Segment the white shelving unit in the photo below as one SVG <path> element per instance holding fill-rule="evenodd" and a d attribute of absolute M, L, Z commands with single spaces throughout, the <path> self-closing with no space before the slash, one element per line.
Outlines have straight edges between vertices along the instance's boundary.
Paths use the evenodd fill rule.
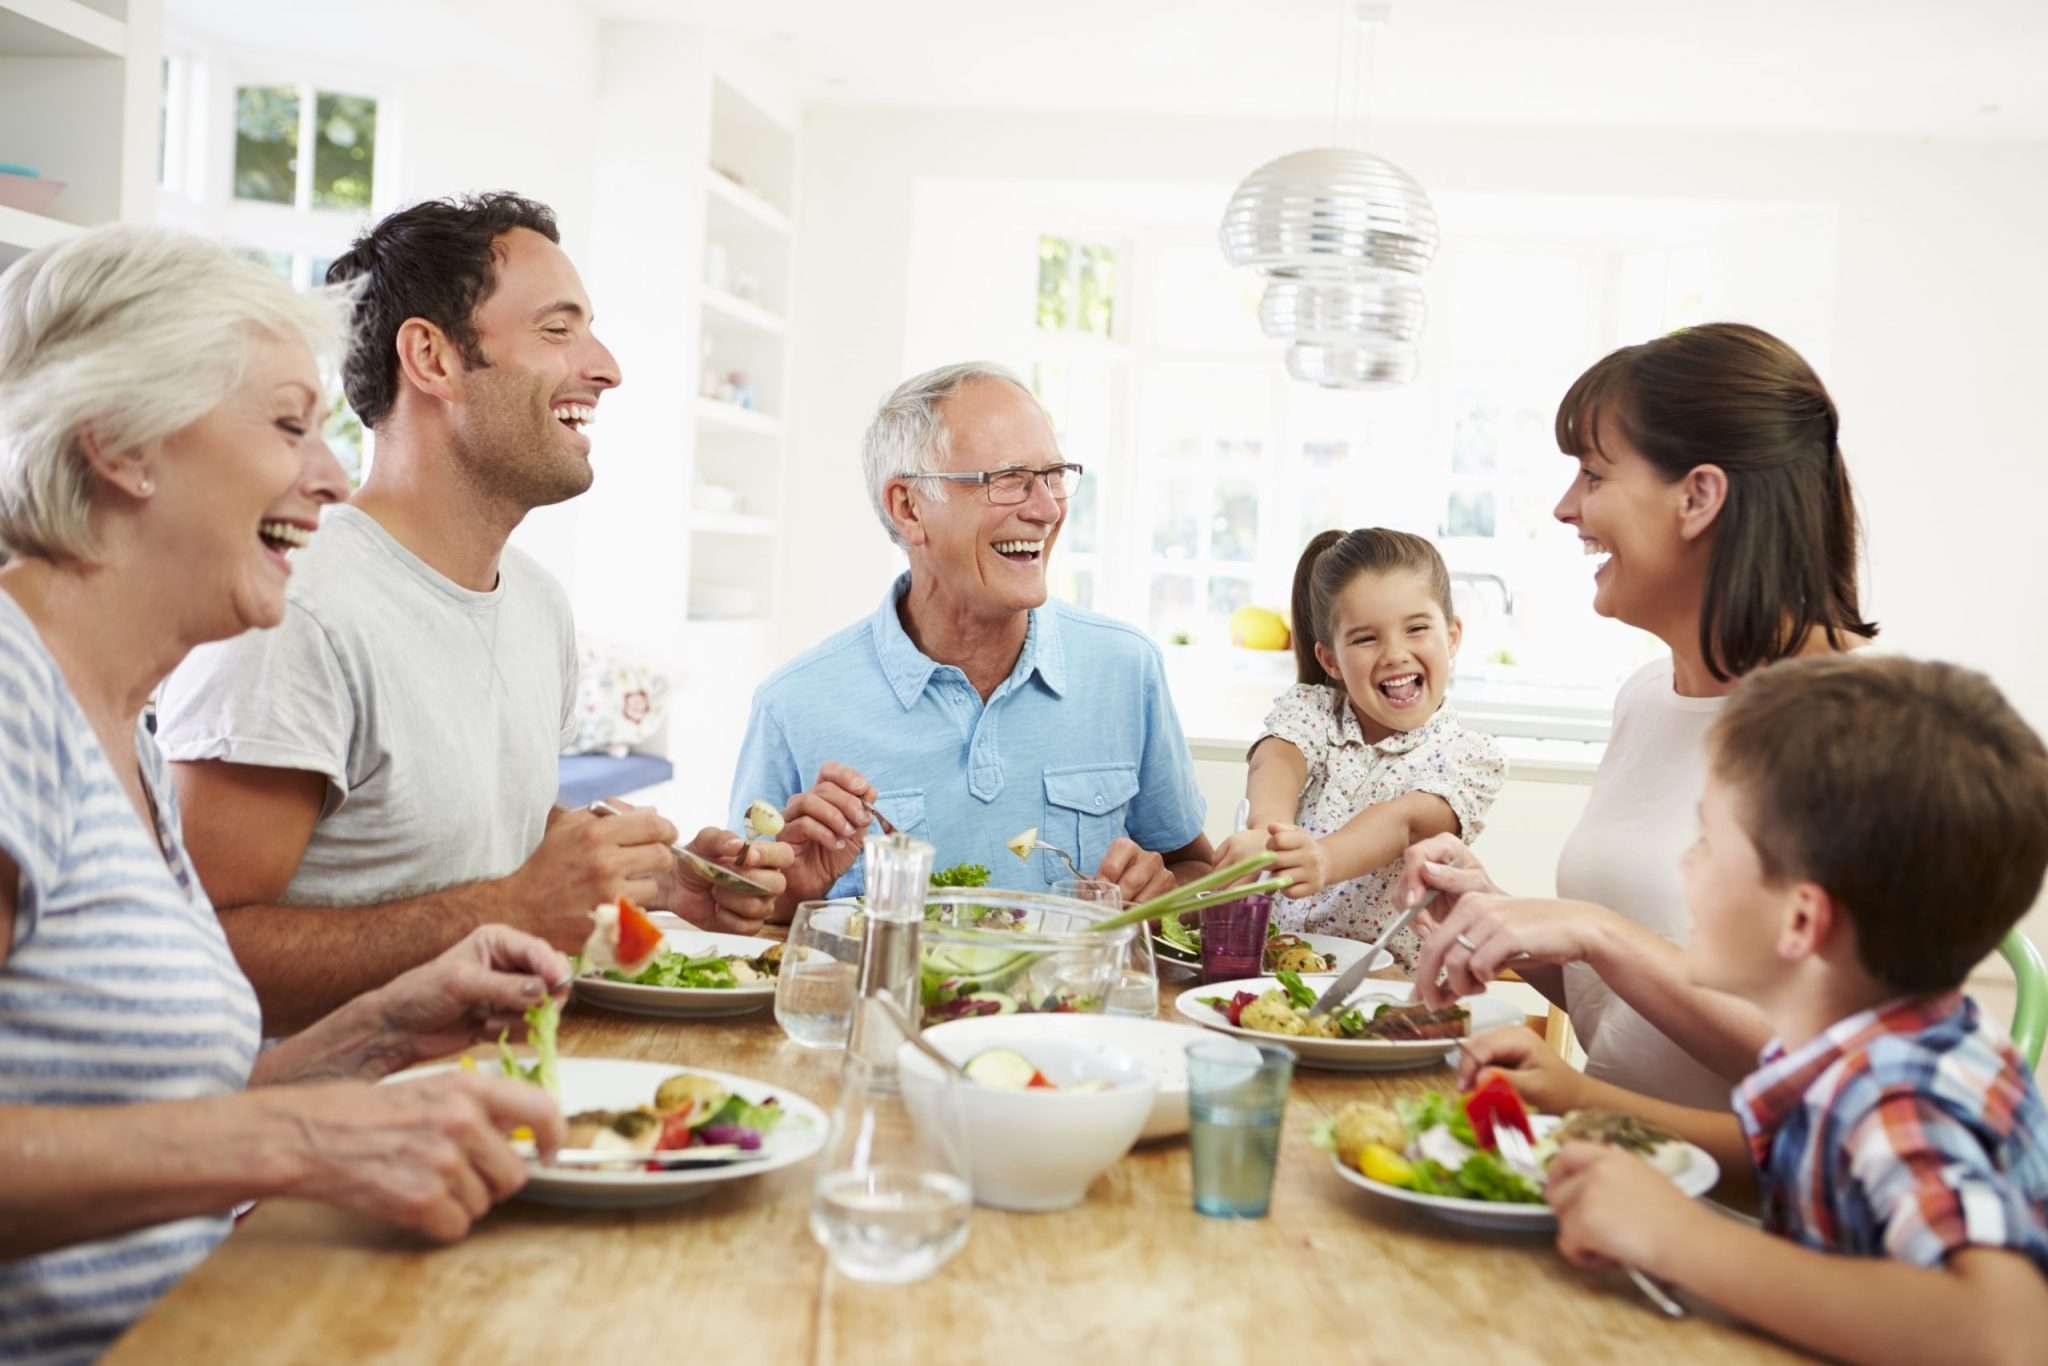
<path fill-rule="evenodd" d="M 86 227 L 112 221 L 148 221 L 154 209 L 161 45 L 161 0 L 0 0 L 0 162 L 34 167 L 42 179 L 65 186 L 48 208 L 37 212 L 0 203 L 0 270 L 24 254 Z"/>

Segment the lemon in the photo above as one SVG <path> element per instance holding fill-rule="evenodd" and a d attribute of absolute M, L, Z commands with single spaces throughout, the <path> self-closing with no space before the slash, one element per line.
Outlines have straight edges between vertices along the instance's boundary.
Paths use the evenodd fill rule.
<path fill-rule="evenodd" d="M 1251 649 L 1280 651 L 1289 648 L 1291 636 L 1287 622 L 1273 611 L 1247 604 L 1235 610 L 1228 621 L 1232 644 Z"/>
<path fill-rule="evenodd" d="M 1356 1165 L 1365 1177 L 1385 1184 L 1405 1188 L 1410 1181 L 1412 1170 L 1411 1164 L 1392 1148 L 1382 1144 L 1365 1144 L 1359 1152 Z"/>

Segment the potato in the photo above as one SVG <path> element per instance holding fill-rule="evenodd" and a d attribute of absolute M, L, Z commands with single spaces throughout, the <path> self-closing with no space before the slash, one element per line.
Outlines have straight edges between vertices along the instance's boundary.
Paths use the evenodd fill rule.
<path fill-rule="evenodd" d="M 1338 1155 L 1348 1164 L 1355 1164 L 1361 1151 L 1368 1145 L 1378 1144 L 1398 1153 L 1405 1148 L 1407 1140 L 1405 1129 L 1396 1112 L 1389 1107 L 1371 1102 L 1354 1101 L 1345 1105 L 1335 1117 L 1332 1136 Z"/>
<path fill-rule="evenodd" d="M 1256 1001 L 1246 1006 L 1239 1017 L 1239 1027 L 1249 1030 L 1291 1036 L 1297 1036 L 1307 1032 L 1286 991 L 1274 990 L 1265 993 Z"/>
<path fill-rule="evenodd" d="M 660 1083 L 655 1094 L 654 1107 L 657 1113 L 666 1116 L 695 1103 L 694 1115 L 708 1114 L 724 1103 L 729 1093 L 721 1084 L 711 1078 L 697 1074 L 684 1072 L 671 1076 Z"/>

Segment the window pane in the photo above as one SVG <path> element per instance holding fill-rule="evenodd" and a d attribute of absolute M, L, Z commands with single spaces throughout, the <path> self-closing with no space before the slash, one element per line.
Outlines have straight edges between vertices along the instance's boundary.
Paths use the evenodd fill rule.
<path fill-rule="evenodd" d="M 1251 603 L 1252 587 L 1249 579 L 1219 576 L 1210 578 L 1208 588 L 1208 612 L 1211 617 L 1217 619 L 1215 625 L 1220 639 L 1227 636 L 1227 624 L 1229 616 L 1240 607 Z"/>
<path fill-rule="evenodd" d="M 322 92 L 316 98 L 313 205 L 320 208 L 369 209 L 374 166 L 377 109 L 375 99 Z"/>
<path fill-rule="evenodd" d="M 298 166 L 298 144 L 300 101 L 296 89 L 289 87 L 238 87 L 236 93 L 236 135 L 234 165 L 234 193 L 236 198 L 289 205 L 294 203 Z"/>
<path fill-rule="evenodd" d="M 163 58 L 160 65 L 159 134 L 159 151 L 157 171 L 157 183 L 161 186 L 166 185 L 168 161 L 168 136 L 170 117 L 171 68 L 170 58 Z"/>
<path fill-rule="evenodd" d="M 1186 643 L 1186 637 L 1195 623 L 1195 585 L 1192 576 L 1181 574 L 1161 574 L 1153 576 L 1150 597 L 1150 629 L 1155 636 L 1170 640 L 1178 634 L 1183 639 L 1175 643 Z"/>
<path fill-rule="evenodd" d="M 352 486 L 359 486 L 361 481 L 365 438 L 365 429 L 346 401 L 336 394 L 323 429 L 323 436 L 348 475 Z"/>
<path fill-rule="evenodd" d="M 1066 329 L 1074 316 L 1073 243 L 1063 238 L 1043 236 L 1039 239 L 1039 268 L 1037 294 L 1037 325 L 1040 330 L 1058 331 Z"/>
<path fill-rule="evenodd" d="M 325 285 L 327 280 L 327 273 L 334 263 L 334 258 L 316 257 L 311 260 L 309 268 L 309 282 L 312 287 L 320 287 Z"/>
<path fill-rule="evenodd" d="M 293 281 L 293 259 L 292 254 L 252 247 L 234 247 L 234 254 L 266 267 L 288 283 Z"/>
<path fill-rule="evenodd" d="M 1171 559 L 1193 559 L 1199 555 L 1199 507 L 1191 482 L 1185 479 L 1167 479 L 1155 492 L 1152 543 L 1154 554 Z"/>
<path fill-rule="evenodd" d="M 1492 492 L 1467 493 L 1454 491 L 1449 497 L 1446 517 L 1440 534 L 1450 537 L 1492 537 L 1495 533 L 1495 498 Z"/>
<path fill-rule="evenodd" d="M 1211 557 L 1218 560 L 1244 562 L 1255 560 L 1257 552 L 1258 487 L 1248 479 L 1219 479 L 1215 489 L 1211 530 Z"/>
<path fill-rule="evenodd" d="M 1056 566 L 1050 573 L 1050 587 L 1054 595 L 1082 609 L 1093 609 L 1095 596 L 1095 569 L 1085 564 L 1061 568 Z"/>
<path fill-rule="evenodd" d="M 1112 336 L 1115 286 L 1115 252 L 1109 247 L 1091 244 L 1081 248 L 1079 291 L 1079 330 L 1105 338 Z"/>
<path fill-rule="evenodd" d="M 1067 505 L 1067 514 L 1060 538 L 1060 546 L 1081 553 L 1093 552 L 1097 547 L 1098 510 L 1102 472 L 1098 468 L 1084 471 L 1074 486 Z"/>

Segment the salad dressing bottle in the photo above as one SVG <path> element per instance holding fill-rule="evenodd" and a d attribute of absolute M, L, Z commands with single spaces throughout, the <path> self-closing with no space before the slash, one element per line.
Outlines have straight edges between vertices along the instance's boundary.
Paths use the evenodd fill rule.
<path fill-rule="evenodd" d="M 863 944 L 851 1030 L 829 1136 L 819 1161 L 811 1218 L 811 1228 L 837 1270 L 854 1279 L 890 1283 L 915 1281 L 930 1275 L 966 1243 L 971 1201 L 961 1100 L 950 1077 L 914 1082 L 906 1092 L 897 1055 L 919 1012 L 920 934 L 934 851 L 930 845 L 900 834 L 867 836 Z"/>

